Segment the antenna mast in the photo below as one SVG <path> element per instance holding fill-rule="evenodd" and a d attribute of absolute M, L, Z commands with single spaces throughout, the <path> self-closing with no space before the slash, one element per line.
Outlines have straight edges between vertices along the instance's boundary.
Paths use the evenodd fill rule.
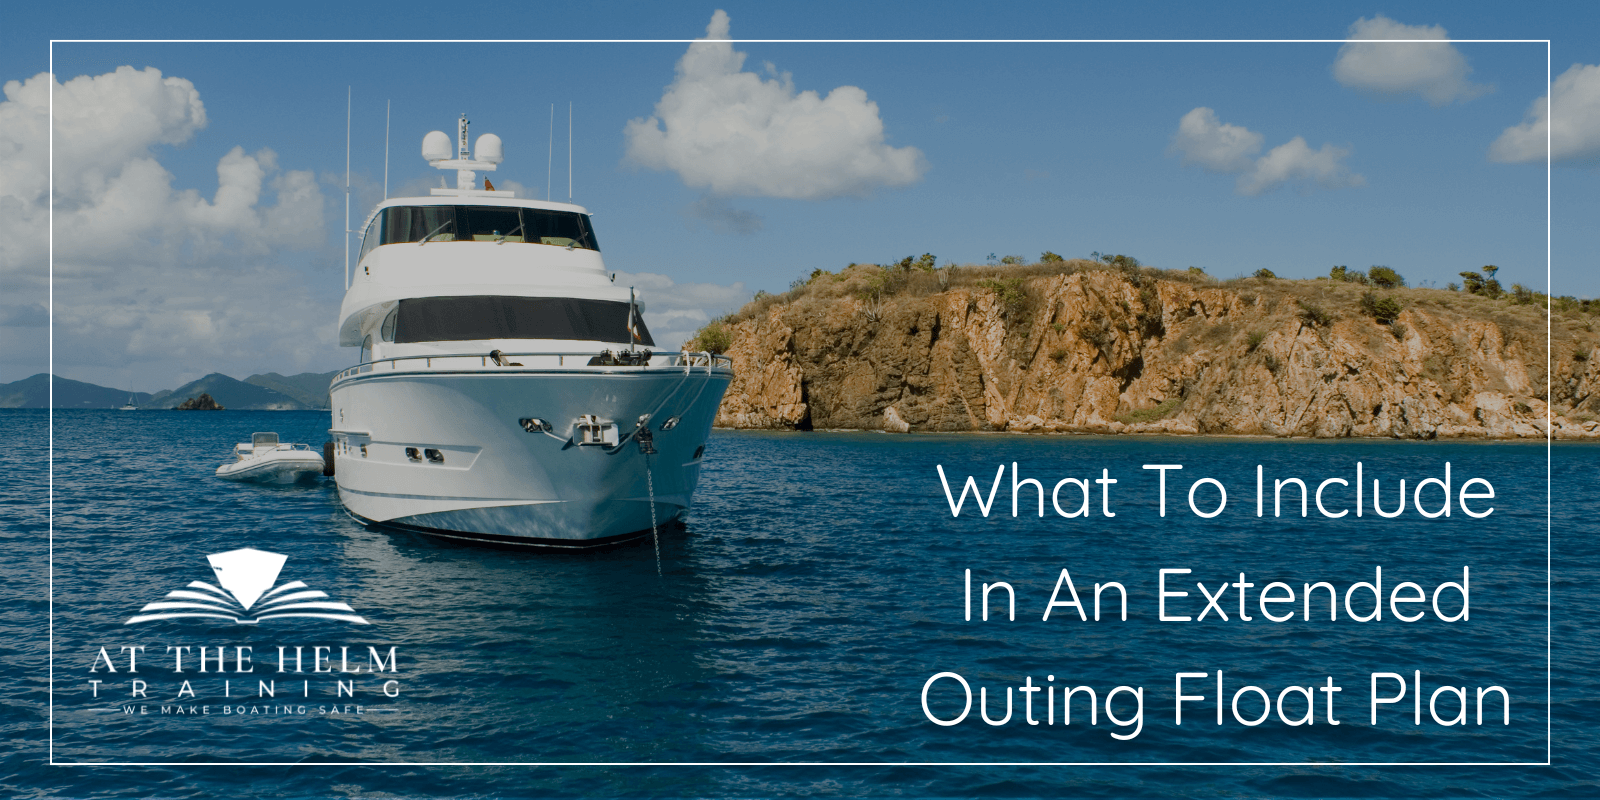
<path fill-rule="evenodd" d="M 549 150 L 547 157 L 547 185 L 546 200 L 551 200 L 551 184 L 553 172 L 553 127 L 554 105 L 552 102 L 551 106 L 550 125 Z"/>
<path fill-rule="evenodd" d="M 573 197 L 572 166 L 572 149 L 573 145 L 572 138 L 572 102 L 569 100 L 569 162 L 568 166 L 569 178 L 569 203 L 572 202 Z"/>
<path fill-rule="evenodd" d="M 385 147 L 384 170 L 384 199 L 387 200 L 388 194 L 388 176 L 389 154 L 390 132 L 390 119 L 392 107 L 392 99 L 386 102 L 386 124 Z"/>
<path fill-rule="evenodd" d="M 343 246 L 344 252 L 344 289 L 349 290 L 349 266 L 350 202 L 350 144 L 352 88 L 347 85 L 347 144 L 345 201 L 344 240 Z"/>

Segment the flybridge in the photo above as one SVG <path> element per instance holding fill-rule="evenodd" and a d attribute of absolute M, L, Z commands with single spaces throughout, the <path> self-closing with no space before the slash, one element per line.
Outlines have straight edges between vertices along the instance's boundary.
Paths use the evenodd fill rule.
<path fill-rule="evenodd" d="M 476 184 L 476 173 L 495 171 L 504 158 L 502 140 L 493 133 L 482 134 L 478 139 L 470 157 L 468 147 L 470 122 L 464 113 L 459 119 L 455 147 L 452 153 L 451 138 L 442 131 L 433 131 L 424 136 L 421 155 L 436 169 L 456 171 L 456 186 L 452 188 L 444 187 L 432 189 L 431 194 L 438 196 L 467 196 L 515 198 L 515 191 L 494 190 L 487 179 L 485 188 L 479 189 Z"/>

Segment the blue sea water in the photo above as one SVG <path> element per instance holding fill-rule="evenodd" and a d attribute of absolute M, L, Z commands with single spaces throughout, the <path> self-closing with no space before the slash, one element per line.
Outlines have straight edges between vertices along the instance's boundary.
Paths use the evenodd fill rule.
<path fill-rule="evenodd" d="M 1566 445 L 1544 444 L 1230 439 L 714 432 L 690 521 L 636 545 L 581 555 L 487 549 L 361 527 L 344 514 L 328 480 L 281 488 L 231 484 L 211 477 L 234 443 L 261 429 L 317 446 L 326 437 L 323 413 L 56 412 L 52 430 L 45 412 L 0 412 L 8 602 L 0 615 L 0 733 L 6 744 L 0 795 L 21 797 L 1052 796 L 1600 796 L 1594 519 L 1600 448 Z M 146 604 L 195 580 L 215 581 L 205 556 L 248 547 L 287 555 L 280 580 L 298 580 L 352 607 L 372 624 L 286 618 L 247 625 L 197 618 L 125 625 Z M 1297 490 L 1273 516 L 1273 480 L 1354 480 L 1357 461 L 1365 478 L 1363 517 L 1301 517 Z M 1492 482 L 1495 498 L 1467 502 L 1490 516 L 1421 517 L 1409 497 L 1419 480 L 1443 476 L 1449 461 L 1453 493 L 1474 477 Z M 1426 602 L 1398 607 L 1421 620 L 1396 621 L 1387 596 L 1404 581 L 1431 595 L 1440 584 L 1461 581 L 1469 568 L 1470 618 L 1447 623 Z M 1027 485 L 1012 517 L 1011 464 L 1048 491 L 1064 478 L 1084 479 L 1093 493 L 1088 517 L 1062 518 Z M 1369 714 L 1371 674 L 1419 672 L 1424 692 Z M 1342 601 L 1351 584 L 1374 581 L 1381 566 L 1385 600 L 1382 621 L 1352 621 Z M 1167 577 L 1168 614 L 1196 616 L 1224 583 L 1251 582 L 1243 621 L 1235 586 L 1200 621 L 1157 620 L 1160 570 L 1190 569 Z M 1000 465 L 1007 470 L 986 517 L 969 494 L 954 519 L 935 467 L 942 466 L 955 493 L 970 474 L 987 495 Z M 1428 702 L 1440 685 L 1467 690 L 1466 725 L 1436 724 Z M 1202 477 L 1226 487 L 1227 506 L 1209 520 L 1190 511 L 1189 486 Z M 1090 620 L 1061 604 L 1041 618 L 1065 568 Z M 1297 599 L 1270 609 L 1288 621 L 1265 620 L 1257 598 L 1269 583 L 1284 582 Z M 1303 619 L 1302 587 L 1323 581 L 1339 591 L 1338 620 L 1329 621 L 1324 590 Z M 1510 698 L 1510 726 L 1493 694 L 1478 725 L 1475 689 L 1502 686 Z M 1391 510 L 1406 479 L 1406 510 L 1391 520 L 1372 513 L 1372 480 Z M 1080 690 L 1067 725 L 1060 686 L 1095 690 L 1094 722 Z M 1096 583 L 1126 587 L 1127 621 L 1110 588 L 1094 621 Z M 1184 682 L 1183 725 L 1174 724 L 1175 672 L 1207 674 Z M 1238 707 L 1217 724 L 1216 671 Z M 1329 486 L 1329 511 L 1352 506 L 1354 486 Z M 1143 464 L 1172 464 L 1161 517 L 1157 475 Z M 1201 512 L 1217 507 L 1216 486 L 1200 485 L 1193 498 Z M 1266 476 L 1265 516 L 1256 516 L 1256 465 Z M 1027 682 L 1050 689 L 1034 694 L 1031 725 L 1019 690 Z M 1448 721 L 1460 706 L 1447 691 L 1435 710 Z M 1457 614 L 1460 593 L 1444 590 L 1440 612 Z M 1082 492 L 1065 484 L 1060 505 L 1075 511 Z M 1372 594 L 1356 590 L 1352 611 L 1369 614 Z M 368 647 L 396 657 L 373 673 Z M 1103 515 L 1101 471 L 1116 479 Z M 1320 689 L 1333 679 L 1333 726 Z M 1432 487 L 1421 496 L 1431 513 L 1444 496 Z M 189 647 L 181 674 L 168 647 Z M 135 674 L 122 647 L 140 647 Z"/>

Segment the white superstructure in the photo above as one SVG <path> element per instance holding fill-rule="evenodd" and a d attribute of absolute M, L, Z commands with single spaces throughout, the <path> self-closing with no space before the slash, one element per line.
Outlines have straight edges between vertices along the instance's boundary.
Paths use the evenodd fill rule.
<path fill-rule="evenodd" d="M 335 476 L 342 504 L 359 520 L 450 537 L 539 546 L 589 547 L 642 536 L 687 512 L 715 412 L 733 372 L 727 358 L 703 353 L 655 353 L 633 291 L 612 283 L 586 210 L 575 204 L 519 199 L 511 192 L 476 187 L 476 172 L 494 170 L 501 161 L 501 141 L 490 133 L 478 139 L 473 159 L 467 156 L 467 119 L 461 118 L 454 154 L 449 136 L 436 131 L 424 138 L 423 156 L 436 167 L 457 172 L 457 187 L 433 189 L 430 196 L 384 200 L 364 224 L 360 254 L 340 312 L 340 345 L 360 348 L 360 363 L 335 376 L 331 389 Z"/>

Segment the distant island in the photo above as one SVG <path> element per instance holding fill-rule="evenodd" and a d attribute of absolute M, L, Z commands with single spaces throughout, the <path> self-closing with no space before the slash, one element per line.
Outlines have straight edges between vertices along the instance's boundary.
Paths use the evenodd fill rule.
<path fill-rule="evenodd" d="M 219 405 L 208 393 L 203 393 L 197 398 L 189 398 L 173 408 L 182 411 L 191 410 L 225 410 L 225 406 Z"/>
<path fill-rule="evenodd" d="M 1325 278 L 1288 281 L 1264 269 L 1249 277 L 1219 280 L 1196 268 L 1161 271 L 1122 254 L 1069 260 L 1048 252 L 1037 263 L 1011 256 L 996 264 L 936 267 L 932 254 L 885 265 L 853 264 L 836 274 L 817 270 L 780 296 L 762 293 L 737 312 L 707 325 L 685 347 L 723 352 L 734 359 L 736 373 L 715 422 L 729 428 L 1239 435 L 1404 438 L 1544 438 L 1548 410 L 1556 438 L 1600 438 L 1600 335 L 1594 331 L 1600 303 L 1545 296 L 1516 284 L 1503 289 L 1492 266 L 1462 272 L 1462 286 L 1409 288 L 1400 273 L 1381 265 L 1362 271 L 1336 265 Z M 1546 372 L 1545 305 L 1552 303 L 1550 373 Z"/>
<path fill-rule="evenodd" d="M 272 373 L 253 375 L 242 381 L 220 373 L 213 373 L 179 387 L 153 394 L 110 388 L 57 376 L 54 381 L 54 407 L 58 409 L 92 409 L 121 408 L 130 401 L 140 410 L 166 410 L 179 408 L 186 402 L 199 402 L 202 395 L 220 410 L 324 410 L 330 407 L 328 388 L 336 372 L 305 373 L 289 376 Z M 0 385 L 0 408 L 48 408 L 51 403 L 49 374 L 41 373 L 19 381 Z"/>

